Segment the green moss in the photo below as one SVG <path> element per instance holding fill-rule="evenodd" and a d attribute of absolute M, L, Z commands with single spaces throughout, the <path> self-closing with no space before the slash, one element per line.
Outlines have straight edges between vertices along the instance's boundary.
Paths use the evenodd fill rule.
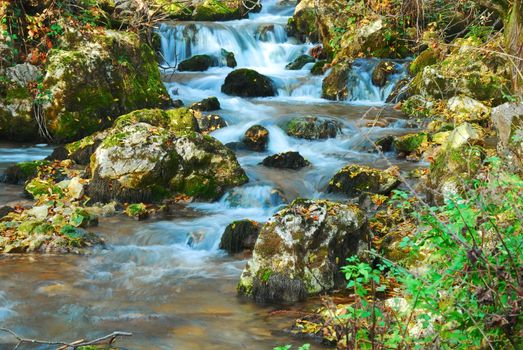
<path fill-rule="evenodd" d="M 397 151 L 410 153 L 416 151 L 422 147 L 422 145 L 428 143 L 428 135 L 425 133 L 418 133 L 416 134 L 408 134 L 400 137 L 396 137 L 393 144 Z"/>
<path fill-rule="evenodd" d="M 129 204 L 125 210 L 126 215 L 130 216 L 131 217 L 138 217 L 146 214 L 147 212 L 147 208 L 145 204 L 141 203 L 137 203 L 133 204 Z"/>
<path fill-rule="evenodd" d="M 410 64 L 409 69 L 410 74 L 414 76 L 421 72 L 425 67 L 438 63 L 438 57 L 434 50 L 429 48 L 418 55 L 414 61 Z"/>
<path fill-rule="evenodd" d="M 17 85 L 8 89 L 7 88 L 6 98 L 6 102 L 9 103 L 15 102 L 16 100 L 32 98 L 31 94 L 30 93 L 26 87 L 22 87 Z"/>
<path fill-rule="evenodd" d="M 194 111 L 184 108 L 174 109 L 165 111 L 158 109 L 145 109 L 134 111 L 118 118 L 115 122 L 115 128 L 122 128 L 126 126 L 136 124 L 141 122 L 149 124 L 153 126 L 161 127 L 177 133 L 185 134 L 197 130 L 197 122 L 194 116 Z"/>
<path fill-rule="evenodd" d="M 315 63 L 311 69 L 311 74 L 314 75 L 323 75 L 323 69 L 327 62 L 326 60 L 320 60 Z"/>
<path fill-rule="evenodd" d="M 266 268 L 267 269 L 260 270 L 259 273 L 258 278 L 262 281 L 266 283 L 268 282 L 273 273 L 274 272 L 270 269 Z"/>
<path fill-rule="evenodd" d="M 21 174 L 24 178 L 28 179 L 37 175 L 38 171 L 38 167 L 48 165 L 51 163 L 49 161 L 43 160 L 39 160 L 37 161 L 32 161 L 19 163 L 15 166 L 20 170 Z"/>
<path fill-rule="evenodd" d="M 215 179 L 193 174 L 187 177 L 183 178 L 176 178 L 178 179 L 170 184 L 173 190 L 187 195 L 193 197 L 204 199 L 215 199 L 219 195 L 217 185 Z"/>
<path fill-rule="evenodd" d="M 231 2 L 228 4 L 222 1 L 216 0 L 206 0 L 201 5 L 197 5 L 193 16 L 193 20 L 198 21 L 216 21 L 238 19 L 242 18 L 243 15 L 241 2 Z M 233 6 L 229 6 L 230 3 Z"/>

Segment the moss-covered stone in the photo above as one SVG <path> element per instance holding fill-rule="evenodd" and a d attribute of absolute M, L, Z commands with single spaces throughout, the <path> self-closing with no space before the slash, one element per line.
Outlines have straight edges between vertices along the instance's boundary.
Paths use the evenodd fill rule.
<path fill-rule="evenodd" d="M 89 39 L 70 43 L 63 49 L 52 50 L 48 58 L 47 72 L 43 84 L 49 100 L 43 105 L 43 112 L 48 122 L 48 129 L 57 141 L 68 141 L 76 139 L 107 127 L 113 118 L 133 110 L 148 107 L 159 107 L 168 105 L 170 100 L 161 81 L 154 52 L 133 33 L 113 31 L 108 30 Z"/>
<path fill-rule="evenodd" d="M 241 1 L 236 0 L 232 1 L 206 0 L 196 5 L 192 17 L 192 19 L 196 21 L 224 21 L 238 19 L 243 18 L 247 14 L 243 6 Z"/>
<path fill-rule="evenodd" d="M 395 173 L 397 170 L 393 168 L 386 170 L 381 170 L 359 165 L 347 165 L 336 173 L 333 178 L 329 181 L 328 191 L 334 193 L 341 193 L 350 197 L 354 197 L 367 193 L 388 194 L 401 183 L 398 177 Z"/>
<path fill-rule="evenodd" d="M 324 73 L 324 68 L 327 63 L 327 61 L 325 60 L 318 60 L 313 66 L 310 71 L 312 75 L 323 75 Z"/>
<path fill-rule="evenodd" d="M 243 144 L 249 149 L 251 150 L 260 152 L 264 151 L 267 147 L 269 139 L 269 132 L 264 126 L 259 125 L 252 126 L 246 131 L 242 140 Z"/>
<path fill-rule="evenodd" d="M 259 302 L 293 302 L 304 299 L 309 295 L 327 291 L 338 286 L 344 286 L 346 283 L 338 268 L 347 257 L 360 253 L 360 247 L 367 239 L 365 216 L 357 207 L 323 200 L 309 200 L 299 199 L 273 216 L 262 228 L 255 245 L 252 258 L 248 263 L 242 274 L 238 287 L 239 293 L 253 298 Z"/>
<path fill-rule="evenodd" d="M 346 63 L 340 63 L 342 64 L 335 65 L 330 72 L 324 79 L 322 83 L 322 98 L 330 100 L 346 100 L 348 96 L 348 81 L 349 73 L 351 69 L 350 65 Z"/>
<path fill-rule="evenodd" d="M 303 68 L 306 64 L 310 63 L 315 62 L 314 58 L 308 55 L 301 55 L 294 59 L 293 61 L 286 65 L 286 69 L 291 70 L 299 70 Z"/>
<path fill-rule="evenodd" d="M 409 73 L 414 76 L 421 72 L 425 67 L 433 65 L 437 63 L 439 59 L 439 56 L 435 50 L 430 47 L 422 52 L 410 63 L 409 68 Z"/>
<path fill-rule="evenodd" d="M 225 94 L 244 97 L 261 97 L 276 96 L 276 90 L 271 79 L 251 69 L 238 69 L 228 74 L 220 90 Z"/>
<path fill-rule="evenodd" d="M 213 65 L 214 61 L 213 57 L 206 55 L 196 55 L 182 61 L 178 64 L 177 70 L 181 71 L 205 71 Z"/>
<path fill-rule="evenodd" d="M 247 249 L 253 249 L 255 245 L 261 227 L 260 224 L 254 221 L 245 219 L 233 222 L 227 226 L 222 236 L 219 247 L 231 254 L 239 253 Z"/>
<path fill-rule="evenodd" d="M 334 138 L 341 130 L 340 124 L 335 120 L 309 116 L 310 117 L 298 118 L 294 118 L 285 124 L 284 129 L 288 135 L 293 137 L 311 140 L 320 139 Z"/>
<path fill-rule="evenodd" d="M 38 167 L 43 166 L 50 164 L 50 162 L 45 160 L 41 161 L 37 161 L 21 162 L 6 169 L 4 174 L 1 180 L 6 183 L 11 184 L 23 184 L 28 180 L 35 177 L 38 172 Z"/>
<path fill-rule="evenodd" d="M 424 145 L 426 146 L 428 139 L 428 134 L 424 133 L 417 133 L 413 134 L 409 134 L 401 136 L 395 138 L 393 144 L 395 149 L 399 152 L 403 152 L 408 153 L 415 152 L 421 149 Z"/>

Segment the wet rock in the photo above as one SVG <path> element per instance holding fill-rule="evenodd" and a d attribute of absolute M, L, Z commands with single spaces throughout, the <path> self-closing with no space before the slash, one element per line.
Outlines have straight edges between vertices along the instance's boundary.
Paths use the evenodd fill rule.
<path fill-rule="evenodd" d="M 282 153 L 273 155 L 268 157 L 263 160 L 262 164 L 267 167 L 290 169 L 298 170 L 311 164 L 305 159 L 297 152 L 290 151 Z"/>
<path fill-rule="evenodd" d="M 359 165 L 348 165 L 338 171 L 330 181 L 328 187 L 328 191 L 332 193 L 341 193 L 350 197 L 355 197 L 365 193 L 388 194 L 401 183 L 397 174 L 398 170 L 394 167 L 385 170 L 381 170 Z"/>
<path fill-rule="evenodd" d="M 507 164 L 516 169 L 513 170 L 522 169 L 523 167 L 523 103 L 506 103 L 493 109 L 492 112 L 491 118 L 497 131 L 497 149 L 500 155 L 501 155 L 508 160 Z"/>
<path fill-rule="evenodd" d="M 137 109 L 152 107 L 166 107 L 170 105 L 170 99 L 162 83 L 154 51 L 134 33 L 106 30 L 101 34 L 93 36 L 88 40 L 73 35 L 61 48 L 52 50 L 47 59 L 47 72 L 43 81 L 43 87 L 53 97 L 42 105 L 42 112 L 47 122 L 47 127 L 56 142 L 73 141 L 109 126 L 114 118 Z"/>
<path fill-rule="evenodd" d="M 1 207 L 0 208 L 0 219 L 4 217 L 10 213 L 14 212 L 16 210 L 12 207 L 8 206 L 3 206 Z"/>
<path fill-rule="evenodd" d="M 197 116 L 197 122 L 201 133 L 208 133 L 228 126 L 226 122 L 221 116 L 213 114 L 210 115 L 201 116 Z"/>
<path fill-rule="evenodd" d="M 368 241 L 365 215 L 355 206 L 321 200 L 310 200 L 298 199 L 272 217 L 262 228 L 255 245 L 252 258 L 244 269 L 238 287 L 239 293 L 250 297 L 259 302 L 294 302 L 305 299 L 309 295 L 321 293 L 346 284 L 339 268 L 348 257 L 358 254 Z"/>
<path fill-rule="evenodd" d="M 341 131 L 340 125 L 336 121 L 329 119 L 315 117 L 309 116 L 311 117 L 295 118 L 288 122 L 285 127 L 285 130 L 288 135 L 299 138 L 311 140 L 333 138 Z"/>
<path fill-rule="evenodd" d="M 394 136 L 389 135 L 389 136 L 382 137 L 375 141 L 375 145 L 380 148 L 381 151 L 384 152 L 388 152 L 392 151 L 393 147 Z"/>
<path fill-rule="evenodd" d="M 386 85 L 388 78 L 388 76 L 395 73 L 396 72 L 396 68 L 394 62 L 386 61 L 380 61 L 376 67 L 375 68 L 372 74 L 372 80 L 373 84 L 379 87 L 382 87 Z"/>
<path fill-rule="evenodd" d="M 395 137 L 393 144 L 395 149 L 399 152 L 411 153 L 419 150 L 427 144 L 428 140 L 428 135 L 425 133 L 416 133 L 414 134 L 409 134 L 397 137 Z"/>
<path fill-rule="evenodd" d="M 210 68 L 213 64 L 213 57 L 206 55 L 195 55 L 179 63 L 177 69 L 180 71 L 205 71 Z"/>
<path fill-rule="evenodd" d="M 252 126 L 246 131 L 242 140 L 243 144 L 249 149 L 251 150 L 260 152 L 264 151 L 267 147 L 269 137 L 269 133 L 267 129 L 262 126 L 258 125 Z"/>
<path fill-rule="evenodd" d="M 314 62 L 315 60 L 314 58 L 308 55 L 301 55 L 288 64 L 284 67 L 288 70 L 299 70 L 303 68 L 306 64 Z"/>
<path fill-rule="evenodd" d="M 265 42 L 269 41 L 274 35 L 274 24 L 263 24 L 257 29 L 256 34 L 258 40 Z"/>
<path fill-rule="evenodd" d="M 348 80 L 351 67 L 348 63 L 342 63 L 334 66 L 331 70 L 329 74 L 324 79 L 322 83 L 322 98 L 330 100 L 346 100 L 348 96 Z"/>
<path fill-rule="evenodd" d="M 234 53 L 226 50 L 225 49 L 221 49 L 221 57 L 227 67 L 231 68 L 235 68 L 237 65 L 237 61 L 236 61 Z"/>
<path fill-rule="evenodd" d="M 36 161 L 22 162 L 9 167 L 5 171 L 5 172 L 0 178 L 1 181 L 8 184 L 23 184 L 27 181 L 33 178 L 37 175 L 39 166 L 44 166 L 50 164 L 50 161 Z"/>
<path fill-rule="evenodd" d="M 312 75 L 323 75 L 324 73 L 324 67 L 326 66 L 327 62 L 328 61 L 322 60 L 318 61 L 313 65 L 313 66 L 310 71 Z"/>
<path fill-rule="evenodd" d="M 239 165 L 233 152 L 224 147 L 220 142 L 209 136 L 204 136 L 196 132 L 197 123 L 192 110 L 183 109 L 163 111 L 157 110 L 147 110 L 137 111 L 116 120 L 114 128 L 110 129 L 91 157 L 90 168 L 92 172 L 92 178 L 87 192 L 93 201 L 108 202 L 114 200 L 133 203 L 147 203 L 159 201 L 174 194 L 179 193 L 200 199 L 216 199 L 228 188 L 242 184 L 248 180 L 243 170 Z M 92 140 L 81 140 L 83 144 L 91 144 Z"/>
<path fill-rule="evenodd" d="M 215 97 L 210 97 L 208 98 L 202 100 L 202 101 L 194 103 L 188 108 L 199 111 L 213 111 L 221 109 L 219 100 Z"/>
<path fill-rule="evenodd" d="M 464 122 L 475 122 L 487 120 L 490 117 L 491 109 L 482 103 L 478 101 L 467 96 L 454 96 L 447 101 L 447 109 L 451 114 L 452 121 L 457 124 L 460 124 Z"/>
<path fill-rule="evenodd" d="M 327 59 L 327 55 L 322 45 L 316 45 L 310 50 L 310 54 L 314 59 L 325 60 Z"/>
<path fill-rule="evenodd" d="M 395 84 L 394 88 L 386 100 L 386 103 L 398 103 L 410 97 L 408 91 L 408 85 L 410 81 L 409 79 L 401 79 Z"/>
<path fill-rule="evenodd" d="M 233 222 L 227 226 L 222 236 L 219 248 L 224 250 L 231 254 L 239 253 L 247 249 L 252 250 L 254 247 L 260 231 L 260 224 L 251 220 L 240 220 Z"/>
<path fill-rule="evenodd" d="M 271 79 L 251 69 L 238 69 L 228 74 L 220 90 L 225 94 L 243 97 L 259 97 L 276 96 L 276 91 Z"/>

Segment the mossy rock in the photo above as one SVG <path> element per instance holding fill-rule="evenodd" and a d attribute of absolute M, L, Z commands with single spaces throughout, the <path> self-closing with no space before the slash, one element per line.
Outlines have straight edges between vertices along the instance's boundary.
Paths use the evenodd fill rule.
<path fill-rule="evenodd" d="M 252 258 L 243 271 L 238 287 L 239 293 L 250 297 L 259 302 L 294 302 L 305 299 L 307 296 L 329 291 L 334 288 L 345 286 L 346 282 L 338 267 L 349 257 L 360 253 L 360 247 L 368 240 L 365 215 L 355 206 L 322 200 L 298 199 L 275 215 L 262 227 L 255 245 Z"/>
<path fill-rule="evenodd" d="M 382 87 L 386 85 L 388 78 L 388 76 L 396 72 L 396 66 L 394 62 L 384 60 L 379 62 L 376 66 L 372 74 L 372 81 L 375 86 Z"/>
<path fill-rule="evenodd" d="M 259 223 L 251 220 L 246 219 L 244 220 L 234 221 L 226 227 L 221 239 L 219 248 L 224 250 L 231 254 L 239 253 L 247 249 L 253 249 L 261 227 Z"/>
<path fill-rule="evenodd" d="M 35 177 L 38 173 L 38 167 L 48 165 L 51 163 L 48 161 L 44 160 L 42 161 L 36 161 L 22 162 L 12 166 L 6 169 L 4 174 L 1 179 L 3 183 L 4 182 L 10 184 L 24 184 L 28 180 Z"/>
<path fill-rule="evenodd" d="M 290 169 L 297 170 L 310 165 L 310 162 L 305 159 L 297 152 L 290 151 L 273 155 L 266 158 L 262 161 L 262 164 L 267 167 L 277 168 L 284 169 Z"/>
<path fill-rule="evenodd" d="M 192 15 L 192 20 L 197 21 L 225 21 L 239 19 L 243 18 L 247 13 L 244 9 L 241 1 L 230 1 L 210 0 L 206 0 L 201 3 L 196 5 L 194 11 Z"/>
<path fill-rule="evenodd" d="M 252 126 L 246 131 L 242 140 L 243 143 L 248 149 L 259 152 L 265 151 L 267 147 L 269 139 L 269 132 L 264 126 L 259 125 Z"/>
<path fill-rule="evenodd" d="M 304 54 L 299 56 L 291 62 L 284 67 L 288 70 L 299 70 L 303 68 L 306 64 L 315 62 L 315 60 L 313 57 Z"/>
<path fill-rule="evenodd" d="M 413 134 L 409 134 L 401 136 L 395 138 L 393 144 L 395 149 L 399 152 L 411 153 L 419 150 L 428 143 L 428 134 L 424 133 L 417 133 Z"/>
<path fill-rule="evenodd" d="M 179 63 L 177 69 L 180 71 L 205 71 L 211 67 L 214 63 L 214 57 L 207 55 L 195 55 Z"/>
<path fill-rule="evenodd" d="M 386 170 L 382 170 L 360 165 L 348 165 L 337 172 L 329 182 L 328 188 L 328 192 L 335 193 L 340 193 L 350 197 L 355 197 L 365 193 L 380 194 L 388 194 L 401 183 L 398 176 L 393 173 L 397 170 L 393 168 Z"/>
<path fill-rule="evenodd" d="M 125 115 L 118 117 L 114 123 L 115 128 L 120 129 L 133 124 L 142 123 L 146 123 L 153 126 L 160 127 L 179 134 L 195 132 L 199 130 L 195 112 L 189 108 L 180 108 L 167 110 L 153 109 L 147 109 L 137 110 Z"/>
<path fill-rule="evenodd" d="M 323 75 L 324 73 L 324 68 L 327 63 L 327 61 L 325 60 L 318 60 L 313 66 L 310 71 L 312 75 Z"/>
<path fill-rule="evenodd" d="M 220 90 L 225 94 L 243 97 L 267 97 L 276 95 L 276 90 L 271 79 L 251 69 L 238 69 L 228 74 Z"/>
<path fill-rule="evenodd" d="M 284 128 L 288 136 L 310 140 L 333 138 L 335 138 L 341 130 L 340 124 L 334 120 L 319 117 L 309 116 L 310 117 L 294 118 L 287 122 Z"/>
<path fill-rule="evenodd" d="M 106 30 L 106 31 L 87 40 L 85 39 L 63 46 L 68 49 L 54 49 L 49 53 L 47 71 L 43 83 L 44 89 L 49 92 L 50 102 L 43 105 L 43 112 L 48 122 L 48 128 L 56 142 L 75 140 L 109 126 L 113 118 L 137 109 L 149 107 L 161 107 L 170 105 L 170 99 L 161 80 L 155 53 L 133 33 Z"/>
<path fill-rule="evenodd" d="M 438 54 L 436 53 L 434 49 L 428 48 L 422 52 L 410 63 L 409 68 L 409 73 L 414 76 L 421 72 L 425 67 L 433 65 L 437 63 L 439 58 Z"/>
<path fill-rule="evenodd" d="M 221 107 L 218 98 L 214 97 L 210 97 L 197 102 L 192 104 L 189 108 L 194 110 L 201 111 L 212 111 L 219 110 Z"/>
<path fill-rule="evenodd" d="M 348 97 L 348 80 L 351 67 L 348 63 L 341 63 L 334 66 L 331 70 L 329 74 L 324 79 L 322 83 L 322 98 L 330 100 L 346 100 Z"/>

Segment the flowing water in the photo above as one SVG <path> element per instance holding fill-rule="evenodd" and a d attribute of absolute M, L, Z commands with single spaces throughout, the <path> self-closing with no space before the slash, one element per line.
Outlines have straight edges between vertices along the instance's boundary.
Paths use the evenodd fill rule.
<path fill-rule="evenodd" d="M 231 190 L 215 203 L 195 203 L 164 220 L 137 222 L 121 216 L 103 219 L 95 230 L 106 239 L 106 249 L 96 249 L 90 256 L 47 256 L 39 255 L 2 257 L 0 261 L 0 325 L 8 327 L 27 337 L 69 340 L 103 335 L 117 329 L 134 332 L 133 337 L 119 342 L 121 346 L 132 349 L 269 349 L 280 344 L 299 343 L 280 331 L 299 315 L 297 311 L 313 308 L 317 302 L 283 307 L 287 312 L 276 312 L 281 306 L 262 306 L 237 298 L 235 287 L 245 262 L 245 257 L 228 257 L 218 249 L 220 237 L 226 225 L 233 220 L 247 218 L 264 222 L 283 205 L 298 197 L 323 198 L 328 179 L 346 163 L 359 163 L 384 168 L 393 163 L 407 169 L 409 165 L 390 157 L 385 158 L 372 152 L 368 139 L 406 132 L 406 124 L 396 112 L 382 103 L 404 73 L 400 68 L 384 88 L 375 88 L 369 80 L 376 61 L 360 60 L 355 65 L 349 81 L 353 101 L 334 102 L 321 99 L 321 77 L 312 77 L 309 72 L 311 64 L 298 71 L 285 71 L 285 65 L 311 48 L 313 44 L 301 44 L 286 35 L 285 25 L 294 10 L 291 4 L 279 5 L 275 2 L 264 2 L 263 11 L 247 19 L 220 23 L 165 23 L 159 30 L 162 40 L 163 66 L 172 65 L 195 54 L 219 54 L 222 48 L 234 53 L 239 67 L 249 67 L 271 77 L 277 86 L 278 96 L 270 98 L 246 99 L 221 94 L 220 87 L 231 68 L 216 66 L 203 73 L 173 73 L 165 70 L 166 87 L 174 99 L 181 99 L 187 104 L 212 96 L 219 97 L 222 109 L 218 112 L 230 125 L 211 134 L 224 143 L 239 141 L 247 128 L 255 124 L 264 125 L 270 132 L 268 151 L 260 153 L 239 150 L 236 156 L 250 178 L 249 184 Z M 307 115 L 335 118 L 342 124 L 342 133 L 332 140 L 311 141 L 290 138 L 280 128 L 289 118 Z M 258 164 L 268 155 L 296 149 L 313 165 L 298 172 L 265 168 Z M 0 172 L 8 165 L 19 161 L 43 158 L 52 150 L 48 147 L 0 144 Z M 0 206 L 21 199 L 21 186 L 0 186 Z M 364 119 L 385 118 L 389 124 L 384 128 L 367 128 Z M 0 334 L 0 349 L 7 348 L 8 337 Z"/>

